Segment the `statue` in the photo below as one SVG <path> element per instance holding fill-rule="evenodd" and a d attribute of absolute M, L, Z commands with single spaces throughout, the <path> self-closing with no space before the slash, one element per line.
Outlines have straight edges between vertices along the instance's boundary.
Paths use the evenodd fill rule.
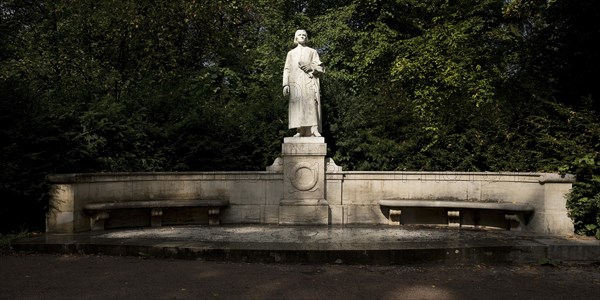
<path fill-rule="evenodd" d="M 287 53 L 286 61 L 283 73 L 283 92 L 284 96 L 289 96 L 289 128 L 296 128 L 297 132 L 293 137 L 308 137 L 312 136 L 321 137 L 322 127 L 320 92 L 319 76 L 325 72 L 322 63 L 316 50 L 305 45 L 308 38 L 305 30 L 297 30 L 295 34 L 294 43 L 298 46 Z"/>

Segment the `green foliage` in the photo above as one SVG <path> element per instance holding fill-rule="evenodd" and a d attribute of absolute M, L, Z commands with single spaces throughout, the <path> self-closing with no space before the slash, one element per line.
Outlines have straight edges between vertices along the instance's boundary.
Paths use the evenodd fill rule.
<path fill-rule="evenodd" d="M 578 176 L 578 182 L 575 183 L 567 199 L 567 206 L 569 210 L 569 216 L 573 219 L 576 233 L 594 236 L 600 240 L 600 174 L 600 156 L 598 152 L 581 157 L 575 160 L 572 165 L 572 170 L 576 172 Z"/>
<path fill-rule="evenodd" d="M 283 135 L 285 106 L 279 90 L 281 55 L 273 55 L 274 49 L 283 49 L 283 43 L 276 44 L 257 35 L 260 25 L 256 11 L 247 1 L 53 1 L 41 3 L 15 0 L 1 3 L 2 36 L 0 69 L 1 112 L 2 132 L 2 202 L 0 206 L 1 232 L 17 230 L 22 226 L 42 229 L 47 201 L 45 175 L 50 173 L 191 170 L 255 170 L 271 163 L 279 147 L 276 142 Z"/>
<path fill-rule="evenodd" d="M 4 234 L 0 233 L 0 255 L 3 255 L 10 254 L 13 250 L 12 244 L 17 240 L 26 238 L 31 237 L 32 234 L 26 231 L 20 231 L 20 232 L 13 234 Z"/>
<path fill-rule="evenodd" d="M 568 202 L 579 233 L 593 234 L 597 201 L 598 121 L 596 72 L 600 50 L 592 41 L 598 40 L 598 18 L 598 5 L 591 1 L 486 0 L 482 1 L 351 0 L 119 1 L 33 1 L 10 0 L 0 3 L 0 81 L 1 165 L 0 232 L 13 231 L 23 227 L 41 230 L 47 202 L 45 175 L 52 173 L 87 172 L 217 170 L 259 170 L 272 163 L 280 150 L 281 137 L 291 134 L 287 127 L 287 104 L 281 93 L 281 74 L 286 52 L 293 47 L 292 36 L 297 28 L 307 29 L 311 46 L 318 50 L 327 67 L 322 86 L 324 132 L 331 156 L 347 170 L 561 171 L 577 173 L 579 179 Z"/>
<path fill-rule="evenodd" d="M 540 157 L 536 160 L 550 170 L 557 170 L 577 175 L 577 180 L 567 198 L 567 206 L 570 216 L 573 220 L 576 233 L 594 236 L 600 240 L 600 125 L 600 120 L 590 106 L 589 100 L 582 103 L 582 111 L 573 111 L 563 104 L 552 103 L 548 105 L 552 108 L 548 112 L 553 118 L 539 116 L 531 117 L 527 122 L 537 134 L 534 144 L 527 145 L 535 149 L 545 149 L 552 152 L 549 158 Z"/>
<path fill-rule="evenodd" d="M 505 169 L 512 163 L 500 160 L 509 150 L 510 125 L 515 119 L 502 115 L 508 104 L 501 90 L 507 79 L 504 54 L 508 51 L 507 38 L 503 28 L 501 4 L 497 1 L 474 2 L 455 4 L 439 1 L 438 5 L 412 1 L 358 1 L 343 8 L 330 11 L 316 19 L 327 21 L 319 38 L 325 41 L 324 57 L 333 62 L 324 87 L 326 93 L 333 89 L 325 98 L 330 104 L 331 131 L 335 145 L 335 160 L 350 169 L 404 170 L 409 169 L 436 170 L 482 170 Z"/>

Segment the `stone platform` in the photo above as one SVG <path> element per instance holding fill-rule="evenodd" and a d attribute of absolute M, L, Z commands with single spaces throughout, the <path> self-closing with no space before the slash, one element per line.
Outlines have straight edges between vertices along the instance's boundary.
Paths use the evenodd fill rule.
<path fill-rule="evenodd" d="M 68 234 L 48 234 L 18 241 L 14 245 L 15 250 L 51 253 L 73 253 L 141 256 L 170 258 L 273 263 L 334 263 L 355 264 L 466 263 L 532 263 L 548 261 L 555 262 L 600 262 L 600 241 L 590 238 L 574 236 L 552 236 L 500 230 L 470 229 L 455 229 L 444 227 L 422 226 L 406 226 L 401 228 L 388 226 L 290 226 L 264 225 L 230 225 L 214 227 L 196 225 L 171 227 L 126 229 Z"/>

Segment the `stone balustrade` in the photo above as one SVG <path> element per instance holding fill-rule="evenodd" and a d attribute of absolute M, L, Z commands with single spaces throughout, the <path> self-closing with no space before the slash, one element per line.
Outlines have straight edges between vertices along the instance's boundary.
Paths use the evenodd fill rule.
<path fill-rule="evenodd" d="M 327 224 L 389 224 L 390 213 L 377 202 L 383 199 L 406 199 L 485 202 L 504 202 L 530 205 L 535 209 L 523 230 L 545 234 L 572 234 L 573 226 L 567 214 L 565 197 L 574 182 L 574 176 L 544 173 L 442 172 L 369 172 L 343 171 L 330 160 L 325 162 L 324 195 L 327 202 Z M 229 201 L 229 206 L 221 210 L 221 223 L 226 224 L 280 224 L 281 203 L 284 198 L 284 169 L 271 166 L 270 171 L 244 172 L 117 173 L 49 175 L 47 179 L 51 184 L 51 200 L 47 220 L 47 232 L 77 232 L 90 230 L 90 217 L 83 209 L 90 203 L 128 201 L 147 201 L 163 199 L 177 200 L 196 199 L 215 199 Z M 443 224 L 447 222 L 448 216 L 446 212 L 416 208 L 402 210 L 402 224 Z M 477 216 L 477 225 L 503 227 L 506 221 L 503 216 L 483 213 Z M 176 224 L 195 222 L 194 215 L 181 214 L 182 221 L 173 216 L 171 221 Z M 464 218 L 474 218 L 466 214 Z M 288 212 L 283 216 L 289 218 Z"/>

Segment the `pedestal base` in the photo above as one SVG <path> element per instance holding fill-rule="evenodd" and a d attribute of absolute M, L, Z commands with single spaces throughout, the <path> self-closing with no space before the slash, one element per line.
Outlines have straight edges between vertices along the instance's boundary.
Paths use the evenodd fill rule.
<path fill-rule="evenodd" d="M 287 203 L 283 201 L 280 203 L 279 210 L 279 225 L 328 225 L 329 221 L 329 207 L 326 200 L 321 200 L 314 204 Z"/>
<path fill-rule="evenodd" d="M 291 138 L 285 138 L 282 147 L 284 181 L 283 182 L 283 199 L 281 199 L 279 209 L 279 224 L 284 225 L 327 225 L 329 222 L 329 207 L 325 197 L 325 165 L 326 145 L 323 137 L 293 137 Z"/>

